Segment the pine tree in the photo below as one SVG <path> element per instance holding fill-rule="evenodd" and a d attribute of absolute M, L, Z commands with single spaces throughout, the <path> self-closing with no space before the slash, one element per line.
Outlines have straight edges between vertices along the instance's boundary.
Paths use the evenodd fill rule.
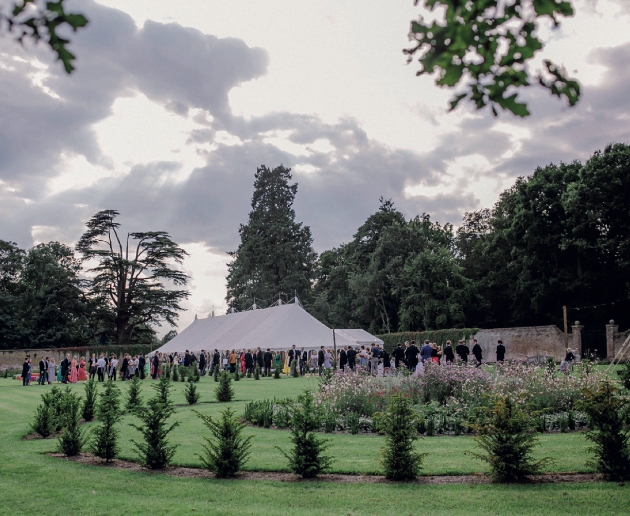
<path fill-rule="evenodd" d="M 106 382 L 104 391 L 100 395 L 99 403 L 97 413 L 97 418 L 100 423 L 93 431 L 94 439 L 91 444 L 92 451 L 96 456 L 106 460 L 108 462 L 115 458 L 119 450 L 118 444 L 119 430 L 115 427 L 121 418 L 119 392 L 117 386 L 111 381 Z"/>
<path fill-rule="evenodd" d="M 174 365 L 172 375 L 172 380 L 175 382 L 179 380 L 179 376 L 178 367 Z"/>
<path fill-rule="evenodd" d="M 240 373 L 238 365 L 237 366 L 235 370 L 234 377 L 234 381 L 239 381 L 241 376 Z"/>
<path fill-rule="evenodd" d="M 95 410 L 95 406 L 97 399 L 97 383 L 93 379 L 86 382 L 85 387 L 85 400 L 83 405 L 82 414 L 83 419 L 87 422 L 92 421 L 94 414 Z"/>
<path fill-rule="evenodd" d="M 223 371 L 219 378 L 219 384 L 216 389 L 215 393 L 217 401 L 222 402 L 228 402 L 233 399 L 234 393 L 231 384 L 231 377 L 228 372 Z"/>
<path fill-rule="evenodd" d="M 241 242 L 237 250 L 231 253 L 232 259 L 228 266 L 227 289 L 226 299 L 229 307 L 240 311 L 248 308 L 252 305 L 254 298 L 265 299 L 274 298 L 281 292 L 298 292 L 303 298 L 308 298 L 314 274 L 316 255 L 313 249 L 310 228 L 295 221 L 295 213 L 292 207 L 297 191 L 297 184 L 289 184 L 291 177 L 290 170 L 281 165 L 271 170 L 264 165 L 257 169 L 248 223 L 239 228 Z"/>
<path fill-rule="evenodd" d="M 171 406 L 172 402 L 170 398 L 170 393 L 172 386 L 169 378 L 165 376 L 159 378 L 159 383 L 152 385 L 156 392 L 156 397 L 160 399 L 161 403 L 167 406 Z"/>
<path fill-rule="evenodd" d="M 84 445 L 86 440 L 80 427 L 81 409 L 81 402 L 79 397 L 73 394 L 66 394 L 65 405 L 65 409 L 63 423 L 63 431 L 58 440 L 58 447 L 59 451 L 67 456 L 74 456 L 80 453 Z"/>
<path fill-rule="evenodd" d="M 193 378 L 189 377 L 187 384 L 184 390 L 185 397 L 187 401 L 190 405 L 197 403 L 200 397 L 196 384 Z"/>
<path fill-rule="evenodd" d="M 260 368 L 258 364 L 256 364 L 254 371 L 254 380 L 259 380 L 260 378 Z"/>
<path fill-rule="evenodd" d="M 130 425 L 141 433 L 144 439 L 144 443 L 139 443 L 134 440 L 130 440 L 136 447 L 136 452 L 140 457 L 142 464 L 149 469 L 161 469 L 168 466 L 174 455 L 177 445 L 170 445 L 167 436 L 170 432 L 180 424 L 178 421 L 167 427 L 167 421 L 174 412 L 174 407 L 163 403 L 159 393 L 155 397 L 150 399 L 147 403 L 147 410 L 137 412 L 137 415 L 143 424 L 139 425 L 132 424 Z"/>
<path fill-rule="evenodd" d="M 141 391 L 141 381 L 138 376 L 134 376 L 129 384 L 129 388 L 127 394 L 126 409 L 131 411 L 139 409 L 142 407 L 142 399 L 140 395 Z"/>
<path fill-rule="evenodd" d="M 213 377 L 215 382 L 217 382 L 219 381 L 219 377 L 220 369 L 218 364 L 215 364 L 213 371 Z"/>

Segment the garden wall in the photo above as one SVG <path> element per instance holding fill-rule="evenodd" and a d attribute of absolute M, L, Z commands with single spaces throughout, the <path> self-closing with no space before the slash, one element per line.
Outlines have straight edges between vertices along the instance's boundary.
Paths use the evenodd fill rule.
<path fill-rule="evenodd" d="M 476 338 L 482 348 L 484 360 L 491 362 L 496 360 L 496 349 L 497 341 L 501 338 L 506 348 L 506 358 L 522 359 L 545 356 L 560 360 L 564 359 L 565 353 L 564 334 L 554 325 L 544 326 L 486 329 L 479 329 L 473 328 L 387 334 L 378 336 L 385 342 L 385 346 L 388 351 L 393 350 L 397 343 L 414 340 L 419 344 L 427 340 L 443 346 L 450 339 L 455 347 L 458 340 L 465 339 L 472 351 L 472 339 Z M 573 335 L 569 335 L 569 345 L 580 349 L 579 338 L 573 343 Z"/>
<path fill-rule="evenodd" d="M 43 355 L 54 358 L 57 365 L 64 358 L 66 353 L 79 357 L 83 356 L 87 359 L 93 354 L 107 353 L 108 354 L 115 353 L 119 358 L 123 353 L 128 353 L 133 355 L 150 353 L 151 345 L 135 345 L 123 346 L 114 345 L 110 346 L 102 346 L 71 348 L 29 349 L 0 350 L 0 372 L 6 369 L 15 370 L 21 370 L 25 357 L 30 357 L 35 371 L 37 368 L 37 364 Z"/>

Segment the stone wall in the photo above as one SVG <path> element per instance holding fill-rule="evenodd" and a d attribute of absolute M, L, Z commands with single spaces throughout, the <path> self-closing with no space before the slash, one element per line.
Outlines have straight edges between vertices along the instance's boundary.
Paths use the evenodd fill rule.
<path fill-rule="evenodd" d="M 522 327 L 489 329 L 480 329 L 475 336 L 482 349 L 483 359 L 489 362 L 496 362 L 496 348 L 498 339 L 502 340 L 506 350 L 506 359 L 513 359 L 522 360 L 534 357 L 552 357 L 556 360 L 562 360 L 566 353 L 563 333 L 554 325 L 548 326 Z M 573 346 L 572 335 L 569 335 L 569 347 Z M 472 351 L 472 338 L 468 344 Z"/>
<path fill-rule="evenodd" d="M 625 341 L 630 335 L 630 330 L 623 332 L 615 332 L 612 336 L 613 345 L 612 346 L 612 359 L 609 355 L 608 359 L 612 360 L 622 347 Z M 622 361 L 630 360 L 630 350 L 628 347 L 623 357 L 620 357 Z"/>

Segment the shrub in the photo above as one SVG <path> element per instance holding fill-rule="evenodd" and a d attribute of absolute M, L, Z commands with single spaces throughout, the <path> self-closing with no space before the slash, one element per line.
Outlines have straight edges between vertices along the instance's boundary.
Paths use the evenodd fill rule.
<path fill-rule="evenodd" d="M 186 386 L 184 391 L 185 397 L 188 403 L 192 405 L 198 402 L 200 398 L 200 393 L 198 392 L 196 384 L 192 378 L 189 378 Z"/>
<path fill-rule="evenodd" d="M 164 404 L 160 397 L 156 396 L 148 401 L 146 410 L 140 411 L 137 414 L 143 425 L 130 425 L 141 433 L 144 439 L 144 443 L 139 443 L 134 440 L 130 441 L 136 446 L 136 452 L 139 456 L 143 465 L 150 469 L 162 469 L 170 463 L 175 453 L 177 445 L 170 445 L 167 436 L 170 432 L 180 424 L 178 421 L 167 427 L 167 421 L 174 412 L 174 407 Z"/>
<path fill-rule="evenodd" d="M 280 368 L 278 367 L 277 366 L 274 370 L 274 379 L 279 379 L 281 378 L 280 373 Z"/>
<path fill-rule="evenodd" d="M 620 379 L 623 385 L 626 390 L 630 391 L 630 357 L 623 365 L 622 369 L 619 372 Z"/>
<path fill-rule="evenodd" d="M 586 434 L 586 438 L 595 444 L 589 450 L 595 454 L 595 460 L 588 463 L 593 466 L 609 480 L 624 480 L 630 478 L 630 429 L 624 427 L 630 405 L 627 397 L 620 396 L 616 389 L 610 381 L 603 381 L 597 389 L 588 390 L 584 392 L 584 400 L 579 404 L 588 417 L 590 429 Z"/>
<path fill-rule="evenodd" d="M 93 380 L 88 380 L 85 384 L 85 400 L 83 404 L 82 415 L 83 419 L 87 422 L 92 421 L 94 417 L 95 411 L 95 407 L 97 399 L 98 392 L 97 383 Z"/>
<path fill-rule="evenodd" d="M 219 380 L 219 384 L 215 390 L 215 394 L 217 401 L 222 402 L 228 402 L 232 400 L 234 395 L 233 389 L 231 385 L 231 375 L 225 371 L 221 373 Z"/>
<path fill-rule="evenodd" d="M 257 363 L 254 370 L 254 380 L 259 380 L 260 378 L 260 367 Z"/>
<path fill-rule="evenodd" d="M 118 443 L 119 431 L 115 426 L 121 419 L 119 392 L 115 384 L 111 380 L 106 382 L 104 391 L 100 394 L 97 412 L 97 420 L 101 423 L 93 431 L 94 439 L 90 446 L 93 453 L 108 462 L 115 458 L 119 450 Z"/>
<path fill-rule="evenodd" d="M 54 409 L 45 402 L 39 405 L 36 409 L 34 420 L 30 425 L 32 430 L 43 438 L 46 438 L 53 434 L 56 430 L 55 415 Z"/>
<path fill-rule="evenodd" d="M 354 412 L 350 412 L 346 415 L 345 422 L 346 427 L 350 432 L 350 433 L 354 435 L 358 434 L 359 430 L 359 421 L 360 415 Z"/>
<path fill-rule="evenodd" d="M 239 423 L 232 410 L 228 408 L 221 413 L 220 421 L 215 421 L 211 417 L 197 413 L 211 433 L 212 438 L 204 437 L 207 445 L 203 445 L 203 455 L 197 455 L 201 460 L 205 468 L 214 473 L 217 477 L 222 478 L 234 477 L 243 466 L 249 457 L 250 442 L 253 436 L 243 437 L 242 432 L 245 427 L 244 424 Z"/>
<path fill-rule="evenodd" d="M 165 376 L 169 378 L 171 377 L 171 370 L 169 365 L 167 364 L 169 363 L 166 363 L 162 365 L 162 369 L 160 377 L 161 376 Z"/>
<path fill-rule="evenodd" d="M 55 432 L 61 430 L 63 423 L 64 407 L 65 399 L 64 395 L 72 392 L 68 387 L 64 391 L 54 386 L 49 392 L 42 395 L 43 402 L 49 407 L 51 411 L 53 427 Z"/>
<path fill-rule="evenodd" d="M 81 401 L 75 394 L 67 395 L 65 403 L 65 411 L 63 425 L 63 431 L 58 439 L 58 447 L 59 451 L 67 456 L 74 456 L 79 454 L 85 444 L 86 440 L 80 427 L 80 421 L 81 415 L 80 411 L 81 405 Z"/>
<path fill-rule="evenodd" d="M 220 369 L 218 364 L 215 364 L 213 371 L 213 375 L 215 383 L 216 382 L 220 381 L 219 380 Z"/>
<path fill-rule="evenodd" d="M 234 381 L 239 381 L 240 379 L 240 373 L 238 365 L 237 366 L 235 370 L 234 377 Z"/>
<path fill-rule="evenodd" d="M 332 461 L 331 457 L 325 456 L 324 453 L 328 446 L 326 441 L 317 437 L 313 432 L 320 427 L 320 417 L 316 408 L 311 393 L 306 393 L 298 398 L 298 402 L 293 408 L 291 421 L 292 427 L 290 439 L 294 446 L 289 455 L 278 448 L 288 460 L 289 469 L 295 474 L 300 475 L 304 478 L 313 478 L 329 469 Z"/>
<path fill-rule="evenodd" d="M 193 364 L 193 366 L 191 366 L 191 372 L 192 380 L 195 382 L 199 382 L 201 377 L 199 371 L 199 370 L 196 364 Z"/>
<path fill-rule="evenodd" d="M 188 368 L 187 368 L 182 365 L 180 365 L 179 368 L 179 374 L 180 382 L 185 382 L 188 372 Z"/>
<path fill-rule="evenodd" d="M 142 408 L 142 400 L 140 395 L 141 391 L 141 381 L 138 376 L 134 376 L 129 384 L 127 395 L 126 409 L 132 411 Z"/>
<path fill-rule="evenodd" d="M 393 480 L 409 480 L 417 477 L 422 467 L 422 463 L 426 454 L 417 453 L 414 449 L 414 444 L 418 437 L 416 432 L 417 422 L 417 417 L 411 408 L 409 400 L 400 396 L 394 396 L 382 422 L 382 427 L 386 437 L 385 447 L 381 451 L 381 463 L 385 471 L 386 478 Z"/>
<path fill-rule="evenodd" d="M 165 405 L 171 406 L 172 402 L 170 398 L 170 392 L 172 388 L 171 382 L 167 376 L 163 376 L 159 379 L 158 383 L 153 385 L 153 387 L 156 392 L 156 397 Z"/>
<path fill-rule="evenodd" d="M 477 426 L 478 434 L 475 438 L 476 443 L 485 453 L 472 453 L 475 457 L 486 462 L 490 465 L 493 480 L 499 482 L 506 482 L 521 481 L 528 475 L 538 473 L 545 464 L 549 463 L 551 459 L 545 458 L 537 461 L 533 460 L 533 450 L 537 443 L 536 437 L 532 434 L 527 414 L 513 403 L 510 396 L 498 396 L 491 400 L 490 407 L 485 410 L 486 414 L 484 422 Z"/>
<path fill-rule="evenodd" d="M 174 366 L 173 368 L 172 377 L 173 382 L 179 381 L 179 370 L 178 366 Z"/>
<path fill-rule="evenodd" d="M 256 400 L 258 401 L 253 401 L 246 404 L 244 418 L 248 422 L 258 426 L 263 426 L 266 419 L 272 420 L 274 412 L 274 401 L 268 400 Z"/>

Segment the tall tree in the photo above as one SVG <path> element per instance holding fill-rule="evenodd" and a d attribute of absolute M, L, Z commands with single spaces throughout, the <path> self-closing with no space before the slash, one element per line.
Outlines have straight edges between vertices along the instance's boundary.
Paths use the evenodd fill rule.
<path fill-rule="evenodd" d="M 70 247 L 58 242 L 51 242 L 47 244 L 39 244 L 29 250 L 26 256 L 19 283 L 21 288 L 21 324 L 31 347 L 58 347 L 84 344 L 89 338 L 87 322 L 87 301 L 82 291 L 82 282 L 80 278 L 81 264 Z"/>
<path fill-rule="evenodd" d="M 0 240 L 0 349 L 16 348 L 22 344 L 24 337 L 20 325 L 19 306 L 21 300 L 18 281 L 24 265 L 25 254 L 24 250 L 20 249 L 15 242 L 11 242 Z"/>
<path fill-rule="evenodd" d="M 260 300 L 262 304 L 269 303 L 281 293 L 290 295 L 296 292 L 304 300 L 309 300 L 316 258 L 316 254 L 312 247 L 312 239 L 309 227 L 295 221 L 295 213 L 292 207 L 297 191 L 298 184 L 290 184 L 291 178 L 290 170 L 281 165 L 272 170 L 263 165 L 256 172 L 250 213 L 247 225 L 241 225 L 239 231 L 241 242 L 236 251 L 230 253 L 232 260 L 228 265 L 227 288 L 226 300 L 229 307 L 238 310 L 245 310 L 253 304 L 255 299 Z"/>
<path fill-rule="evenodd" d="M 180 302 L 188 297 L 189 291 L 166 288 L 163 282 L 168 280 L 175 286 L 186 286 L 189 277 L 176 268 L 174 264 L 181 264 L 187 253 L 173 241 L 166 232 L 131 232 L 121 239 L 119 235 L 120 224 L 114 220 L 120 214 L 112 209 L 96 213 L 87 223 L 87 229 L 77 244 L 77 250 L 82 253 L 84 261 L 96 261 L 98 265 L 88 270 L 94 274 L 91 289 L 91 295 L 107 303 L 102 315 L 109 325 L 107 332 L 118 345 L 133 342 L 144 332 L 153 332 L 151 325 L 160 325 L 165 322 L 173 326 L 181 308 Z"/>

